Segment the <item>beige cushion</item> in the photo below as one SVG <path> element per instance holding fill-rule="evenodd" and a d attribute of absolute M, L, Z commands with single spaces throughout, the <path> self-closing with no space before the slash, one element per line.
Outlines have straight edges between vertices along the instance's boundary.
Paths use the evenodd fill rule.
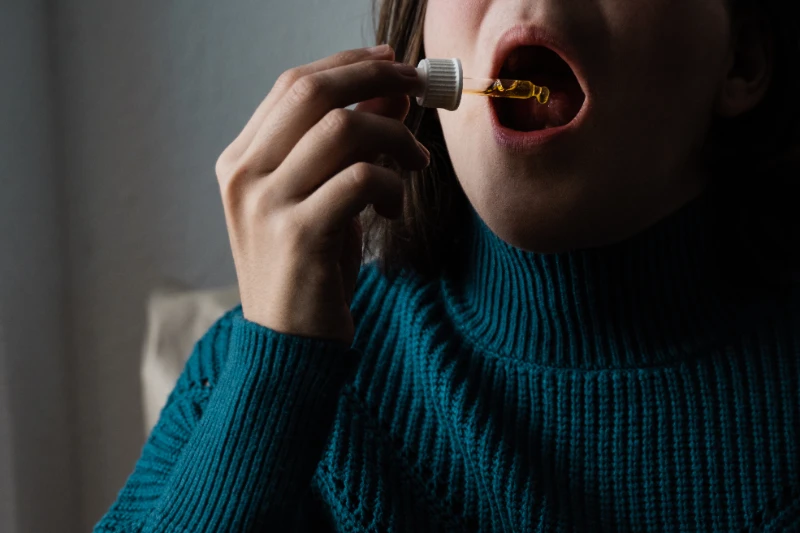
<path fill-rule="evenodd" d="M 239 303 L 239 295 L 236 286 L 222 289 L 191 291 L 160 290 L 153 293 L 148 300 L 146 333 L 141 366 L 142 393 L 145 433 L 149 434 L 158 419 L 160 412 L 192 352 L 194 345 L 217 319 L 228 310 Z"/>

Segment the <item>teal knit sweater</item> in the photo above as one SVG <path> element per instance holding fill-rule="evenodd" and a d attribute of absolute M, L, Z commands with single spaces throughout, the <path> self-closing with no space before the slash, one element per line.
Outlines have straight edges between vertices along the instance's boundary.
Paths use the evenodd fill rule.
<path fill-rule="evenodd" d="M 505 532 L 694 531 L 800 531 L 800 318 L 796 294 L 765 290 L 745 297 L 719 279 L 724 265 L 712 251 L 708 202 L 700 199 L 627 242 L 595 250 L 544 256 L 523 251 L 502 242 L 473 211 L 458 274 L 425 281 L 409 271 L 390 281 L 371 263 L 362 267 L 352 308 L 358 330 L 353 344 L 282 334 L 243 319 L 240 307 L 224 315 L 197 344 L 127 482 L 95 532 L 325 531 L 356 532 L 501 531 Z"/>

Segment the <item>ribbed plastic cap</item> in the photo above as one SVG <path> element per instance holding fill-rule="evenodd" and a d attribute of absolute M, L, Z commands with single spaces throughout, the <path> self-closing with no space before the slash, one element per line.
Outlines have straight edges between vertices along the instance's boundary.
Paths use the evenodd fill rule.
<path fill-rule="evenodd" d="M 450 59 L 423 59 L 418 66 L 419 77 L 425 82 L 425 90 L 423 94 L 417 97 L 417 102 L 420 106 L 428 108 L 441 108 L 453 111 L 459 107 L 463 88 L 463 72 L 460 60 L 456 58 Z"/>

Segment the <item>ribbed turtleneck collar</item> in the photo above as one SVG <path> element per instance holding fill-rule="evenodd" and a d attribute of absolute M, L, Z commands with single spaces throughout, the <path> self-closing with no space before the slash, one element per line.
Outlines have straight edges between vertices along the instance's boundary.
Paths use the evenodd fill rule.
<path fill-rule="evenodd" d="M 732 325 L 732 307 L 723 294 L 720 279 L 721 265 L 714 252 L 712 204 L 705 194 L 633 238 L 611 246 L 556 254 L 539 254 L 518 249 L 500 239 L 471 208 L 464 261 L 465 267 L 458 279 L 443 277 L 445 297 L 458 327 L 478 349 L 544 366 L 590 369 L 647 367 L 686 358 L 711 345 L 721 332 L 720 328 Z"/>

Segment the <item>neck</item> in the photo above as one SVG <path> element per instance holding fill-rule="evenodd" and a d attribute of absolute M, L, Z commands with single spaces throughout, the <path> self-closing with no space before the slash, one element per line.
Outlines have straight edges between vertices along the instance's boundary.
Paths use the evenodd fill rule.
<path fill-rule="evenodd" d="M 481 348 L 500 356 L 521 359 L 537 365 L 589 369 L 648 367 L 688 357 L 718 337 L 721 328 L 731 325 L 732 307 L 720 280 L 721 263 L 715 255 L 712 234 L 714 215 L 711 202 L 704 195 L 632 239 L 606 247 L 555 254 L 540 254 L 515 248 L 496 236 L 472 208 L 464 260 L 466 266 L 459 276 L 444 279 L 444 290 L 461 330 Z"/>

